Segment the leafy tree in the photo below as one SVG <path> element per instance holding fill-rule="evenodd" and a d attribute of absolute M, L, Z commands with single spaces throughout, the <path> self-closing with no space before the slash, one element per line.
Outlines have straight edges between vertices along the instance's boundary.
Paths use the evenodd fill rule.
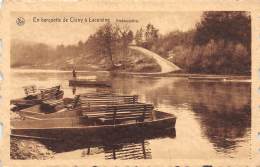
<path fill-rule="evenodd" d="M 211 12 L 213 11 L 209 12 L 204 12 L 202 16 L 201 22 L 197 24 L 195 39 L 194 39 L 197 44 L 204 44 L 208 43 L 211 39 L 218 40 L 224 39 L 226 41 L 232 41 L 246 45 L 248 47 L 250 47 L 251 39 L 251 22 L 249 13 L 245 12 L 240 12 L 220 11 L 222 12 L 217 11 Z"/>
<path fill-rule="evenodd" d="M 117 44 L 119 40 L 120 36 L 119 35 L 119 29 L 118 27 L 113 25 L 110 23 L 106 23 L 105 25 L 101 26 L 98 30 L 92 37 L 92 41 L 94 41 L 95 45 L 95 50 L 98 50 L 101 54 L 105 56 L 110 60 L 111 67 L 112 69 L 114 65 L 113 58 L 114 51 L 116 50 Z"/>
<path fill-rule="evenodd" d="M 211 61 L 211 66 L 206 66 L 208 67 L 203 70 L 207 71 L 217 73 L 217 70 L 223 73 L 241 73 L 250 71 L 251 61 L 251 22 L 249 13 L 245 12 L 235 12 L 225 11 L 219 12 L 204 12 L 202 16 L 201 22 L 197 24 L 196 33 L 194 39 L 195 44 L 202 45 L 207 45 L 212 39 L 218 43 L 213 44 L 220 48 L 218 41 L 223 41 L 223 45 L 219 51 L 210 57 L 204 56 L 201 57 L 207 61 Z M 233 54 L 238 50 L 242 50 L 243 56 L 240 54 Z M 205 60 L 201 60 L 202 64 Z"/>
<path fill-rule="evenodd" d="M 139 28 L 141 29 L 137 30 L 134 38 L 137 45 L 140 46 L 142 45 L 143 41 L 143 33 L 144 33 L 142 28 Z"/>
<path fill-rule="evenodd" d="M 152 24 L 148 23 L 150 24 L 147 24 L 145 34 L 145 47 L 149 49 L 151 48 L 153 44 L 157 42 L 159 38 L 159 30 L 155 28 Z"/>

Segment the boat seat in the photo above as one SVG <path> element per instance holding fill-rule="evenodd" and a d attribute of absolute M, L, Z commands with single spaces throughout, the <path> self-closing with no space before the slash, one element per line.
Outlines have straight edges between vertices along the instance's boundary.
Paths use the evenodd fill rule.
<path fill-rule="evenodd" d="M 38 99 L 38 95 L 40 94 L 36 93 L 34 94 L 27 95 L 27 96 L 23 99 L 28 100 Z"/>
<path fill-rule="evenodd" d="M 41 109 L 44 111 L 53 112 L 57 111 L 65 107 L 64 104 L 63 100 L 49 99 L 51 100 L 46 100 L 42 101 L 41 105 Z"/>
<path fill-rule="evenodd" d="M 133 104 L 138 102 L 138 95 L 115 95 L 115 94 L 91 95 L 92 94 L 86 95 L 80 95 L 79 100 L 79 102 L 80 106 L 85 107 L 89 106 L 102 105 L 108 105 L 125 104 Z"/>
<path fill-rule="evenodd" d="M 104 124 L 117 124 L 122 122 L 123 121 L 127 121 L 134 120 L 138 122 L 141 122 L 148 118 L 151 118 L 151 114 L 153 109 L 154 109 L 153 105 L 149 104 L 139 103 L 135 104 L 123 104 L 107 106 L 101 106 L 91 107 L 88 109 L 82 110 L 83 112 L 83 116 L 87 116 L 89 118 L 95 118 L 99 123 Z"/>

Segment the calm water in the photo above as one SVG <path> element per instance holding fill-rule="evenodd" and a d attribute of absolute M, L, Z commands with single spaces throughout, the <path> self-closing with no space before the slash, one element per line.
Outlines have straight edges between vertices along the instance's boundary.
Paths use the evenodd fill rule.
<path fill-rule="evenodd" d="M 174 78 L 142 77 L 111 77 L 113 85 L 111 91 L 126 94 L 138 94 L 141 102 L 152 103 L 159 110 L 177 115 L 177 119 L 175 132 L 154 136 L 148 136 L 120 141 L 108 142 L 110 144 L 100 144 L 77 147 L 66 150 L 60 151 L 56 154 L 56 158 L 101 158 L 105 159 L 116 158 L 122 159 L 141 158 L 150 158 L 154 159 L 159 158 L 206 158 L 250 158 L 251 108 L 251 94 L 250 92 L 251 88 L 250 83 L 238 83 L 190 82 L 185 78 Z M 68 80 L 71 76 L 71 73 L 61 72 L 27 72 L 20 72 L 12 72 L 12 90 L 11 94 L 13 98 L 22 97 L 24 93 L 21 87 L 33 84 L 39 87 L 48 87 L 57 84 L 61 84 L 65 92 L 64 97 L 73 97 L 73 91 L 77 93 L 92 92 L 98 91 L 101 89 L 91 88 L 72 88 L 68 86 Z M 100 77 L 107 77 L 106 74 L 96 73 Z M 81 73 L 81 76 L 94 74 Z"/>

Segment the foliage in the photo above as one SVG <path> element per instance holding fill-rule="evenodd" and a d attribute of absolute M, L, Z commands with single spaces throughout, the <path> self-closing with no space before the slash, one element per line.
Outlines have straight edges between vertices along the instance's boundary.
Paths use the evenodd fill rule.
<path fill-rule="evenodd" d="M 249 14 L 246 12 L 233 12 L 220 11 L 216 12 L 204 12 L 199 23 L 196 25 L 196 29 L 185 32 L 175 31 L 169 33 L 163 36 L 156 35 L 153 40 L 148 40 L 146 37 L 142 43 L 137 42 L 137 45 L 145 47 L 144 44 L 149 43 L 148 48 L 181 67 L 185 72 L 194 73 L 230 74 L 250 74 L 251 64 L 251 22 Z M 135 35 L 139 37 L 142 29 L 140 29 Z M 147 31 L 148 27 L 144 35 L 152 31 Z M 158 30 L 152 26 L 154 30 Z"/>
<path fill-rule="evenodd" d="M 55 48 L 42 43 L 36 44 L 27 44 L 24 42 L 18 43 L 12 42 L 11 49 L 11 65 L 17 67 L 28 66 L 35 67 L 46 65 L 46 66 L 66 68 L 70 69 L 73 64 L 75 64 L 82 69 L 88 69 L 89 66 L 97 66 L 109 70 L 113 70 L 116 64 L 120 64 L 124 63 L 125 67 L 129 67 L 126 64 L 130 56 L 135 57 L 128 49 L 129 44 L 134 40 L 137 45 L 148 49 L 171 61 L 182 68 L 183 72 L 192 73 L 230 74 L 251 74 L 251 22 L 249 13 L 241 11 L 234 12 L 224 11 L 216 11 L 212 12 L 204 12 L 201 17 L 201 21 L 197 23 L 195 29 L 184 32 L 178 31 L 173 31 L 165 35 L 161 35 L 158 28 L 150 23 L 144 27 L 140 27 L 134 34 L 128 25 L 121 25 L 107 23 L 98 28 L 96 32 L 90 35 L 85 42 L 81 41 L 74 45 L 59 45 Z M 155 67 L 152 62 L 147 67 Z M 134 64 L 132 64 L 130 69 L 135 69 Z"/>
<path fill-rule="evenodd" d="M 246 12 L 234 12 L 224 11 L 220 12 L 216 11 L 217 12 L 204 12 L 200 23 L 198 23 L 196 27 L 197 31 L 194 39 L 197 44 L 204 44 L 208 43 L 211 39 L 216 40 L 220 40 L 231 41 L 235 42 L 240 43 L 246 46 L 246 45 L 250 44 L 251 38 L 250 39 L 251 33 L 251 22 L 249 14 Z"/>
<path fill-rule="evenodd" d="M 91 46 L 95 53 L 102 55 L 109 58 L 112 68 L 111 66 L 112 69 L 114 65 L 114 61 L 113 56 L 119 51 L 126 53 L 125 52 L 128 46 L 128 44 L 132 42 L 133 38 L 133 32 L 127 26 L 121 27 L 118 26 L 120 25 L 112 25 L 111 23 L 107 23 L 99 28 L 96 33 L 91 36 L 87 41 Z"/>
<path fill-rule="evenodd" d="M 137 45 L 144 47 L 148 49 L 151 49 L 153 45 L 157 43 L 159 38 L 159 29 L 156 29 L 153 24 L 148 23 L 150 24 L 147 24 L 145 29 L 142 28 L 142 27 L 138 30 L 136 31 L 135 40 Z"/>

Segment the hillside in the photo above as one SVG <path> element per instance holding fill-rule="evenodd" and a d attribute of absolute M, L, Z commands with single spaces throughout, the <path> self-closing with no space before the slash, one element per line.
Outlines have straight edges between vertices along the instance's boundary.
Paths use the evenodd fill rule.
<path fill-rule="evenodd" d="M 40 69 L 46 69 L 67 70 L 71 70 L 74 64 L 77 70 L 109 70 L 109 59 L 103 55 L 93 53 L 90 49 L 86 50 L 84 46 L 77 45 L 73 45 L 65 47 L 63 46 L 51 47 L 46 44 L 42 43 L 36 43 L 16 40 L 12 40 L 11 47 L 11 68 L 17 68 Z M 131 72 L 160 72 L 161 70 L 160 66 L 156 62 L 153 58 L 147 56 L 139 52 L 129 49 L 128 49 L 123 53 L 118 51 L 113 55 L 114 63 L 119 65 L 116 70 Z"/>
<path fill-rule="evenodd" d="M 249 12 L 232 12 L 226 11 L 224 12 L 203 12 L 201 19 L 197 24 L 195 28 L 184 32 L 174 30 L 166 34 L 160 34 L 160 30 L 150 23 L 134 32 L 130 27 L 109 23 L 102 25 L 92 34 L 86 37 L 86 41 L 78 41 L 78 43 L 71 45 L 59 45 L 53 47 L 43 43 L 37 43 L 13 40 L 11 44 L 11 68 L 35 68 L 65 70 L 71 70 L 74 65 L 77 70 L 116 70 L 128 72 L 170 72 L 175 71 L 181 68 L 183 73 L 226 75 L 251 75 L 251 20 Z"/>

